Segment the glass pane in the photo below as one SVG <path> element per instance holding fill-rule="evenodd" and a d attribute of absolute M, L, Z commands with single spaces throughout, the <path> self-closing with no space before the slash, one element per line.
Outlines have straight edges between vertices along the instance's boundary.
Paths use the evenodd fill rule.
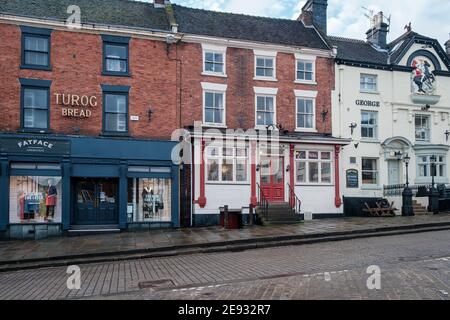
<path fill-rule="evenodd" d="M 234 149 L 232 148 L 223 148 L 223 156 L 228 157 L 233 157 L 234 155 Z"/>
<path fill-rule="evenodd" d="M 213 160 L 209 159 L 207 163 L 208 181 L 219 181 L 219 165 L 218 160 Z"/>
<path fill-rule="evenodd" d="M 362 180 L 363 184 L 367 184 L 376 185 L 378 184 L 377 179 L 378 174 L 377 172 L 363 171 L 362 174 Z"/>
<path fill-rule="evenodd" d="M 305 116 L 300 114 L 297 117 L 297 124 L 299 128 L 305 128 L 306 126 L 305 120 Z"/>
<path fill-rule="evenodd" d="M 206 62 L 205 65 L 205 70 L 209 72 L 214 72 L 214 64 L 209 62 Z"/>
<path fill-rule="evenodd" d="M 61 222 L 61 202 L 62 198 L 61 183 L 61 177 L 29 176 L 10 177 L 10 215 L 9 219 L 11 223 L 36 223 Z"/>
<path fill-rule="evenodd" d="M 263 58 L 257 58 L 257 67 L 265 67 L 265 62 Z"/>
<path fill-rule="evenodd" d="M 318 183 L 319 181 L 319 164 L 316 162 L 310 162 L 309 165 L 309 182 L 312 183 Z"/>
<path fill-rule="evenodd" d="M 302 183 L 306 182 L 306 163 L 304 162 L 297 162 L 297 172 L 296 174 L 297 178 L 297 182 Z"/>
<path fill-rule="evenodd" d="M 105 111 L 108 112 L 126 113 L 127 111 L 127 106 L 126 104 L 127 100 L 126 96 L 122 95 L 110 94 L 106 94 L 105 97 Z"/>
<path fill-rule="evenodd" d="M 305 80 L 312 81 L 313 79 L 313 74 L 308 72 L 309 73 L 305 73 Z"/>
<path fill-rule="evenodd" d="M 273 69 L 265 69 L 265 76 L 268 77 L 273 77 Z"/>
<path fill-rule="evenodd" d="M 315 127 L 313 125 L 313 116 L 311 115 L 307 115 L 305 118 L 306 122 L 305 123 L 305 128 L 311 128 Z"/>
<path fill-rule="evenodd" d="M 266 97 L 266 110 L 269 111 L 274 111 L 274 98 L 272 97 Z"/>
<path fill-rule="evenodd" d="M 313 71 L 313 67 L 312 63 L 306 63 L 305 65 L 306 71 L 311 72 Z"/>
<path fill-rule="evenodd" d="M 208 52 L 206 52 L 205 55 L 205 61 L 210 62 L 214 62 L 214 53 Z"/>
<path fill-rule="evenodd" d="M 126 61 L 122 60 L 110 59 L 106 59 L 106 69 L 107 71 L 116 72 L 126 72 L 127 70 L 127 66 Z"/>
<path fill-rule="evenodd" d="M 28 108 L 47 109 L 48 107 L 48 89 L 33 89 L 25 88 L 24 91 L 24 108 Z"/>
<path fill-rule="evenodd" d="M 223 73 L 223 64 L 214 64 L 214 72 L 219 73 Z"/>
<path fill-rule="evenodd" d="M 126 46 L 112 45 L 106 45 L 105 48 L 105 54 L 107 58 L 126 59 L 127 59 L 127 48 Z"/>
<path fill-rule="evenodd" d="M 48 114 L 47 110 L 35 109 L 24 109 L 24 127 L 26 128 L 47 129 Z"/>
<path fill-rule="evenodd" d="M 206 92 L 205 95 L 205 106 L 210 107 L 212 108 L 214 105 L 214 93 Z"/>
<path fill-rule="evenodd" d="M 324 183 L 331 183 L 331 163 L 322 163 L 321 166 L 321 182 Z"/>
<path fill-rule="evenodd" d="M 221 167 L 222 177 L 222 181 L 233 181 L 233 160 L 223 160 L 222 169 Z"/>
<path fill-rule="evenodd" d="M 305 113 L 305 100 L 303 99 L 298 99 L 297 103 L 298 113 Z"/>
<path fill-rule="evenodd" d="M 215 107 L 219 109 L 223 109 L 223 94 L 219 93 L 215 93 L 214 95 L 215 99 Z"/>
<path fill-rule="evenodd" d="M 257 97 L 257 110 L 262 111 L 266 110 L 265 109 L 265 98 L 263 97 Z"/>
<path fill-rule="evenodd" d="M 296 154 L 296 159 L 306 159 L 306 151 L 297 151 Z"/>
<path fill-rule="evenodd" d="M 124 114 L 114 114 L 109 113 L 105 114 L 105 130 L 111 132 L 126 132 L 126 115 Z"/>
<path fill-rule="evenodd" d="M 321 159 L 326 160 L 330 160 L 331 158 L 331 153 L 329 152 L 322 152 L 321 155 Z"/>
<path fill-rule="evenodd" d="M 214 62 L 220 64 L 224 63 L 223 62 L 223 54 L 215 53 L 214 56 Z"/>
<path fill-rule="evenodd" d="M 315 159 L 313 160 L 318 159 L 319 159 L 319 152 L 311 151 L 309 153 L 309 159 Z"/>
<path fill-rule="evenodd" d="M 33 52 L 25 52 L 25 64 L 30 65 L 34 65 L 47 66 L 48 64 L 48 55 L 47 53 Z"/>
<path fill-rule="evenodd" d="M 247 160 L 237 160 L 236 165 L 236 181 L 241 182 L 247 181 L 248 179 L 248 175 L 247 171 L 248 169 Z"/>
<path fill-rule="evenodd" d="M 261 68 L 257 68 L 256 71 L 256 75 L 262 77 L 266 76 L 265 75 L 265 69 Z"/>
<path fill-rule="evenodd" d="M 223 123 L 223 119 L 222 112 L 224 111 L 220 110 L 215 110 L 214 113 L 214 121 L 212 122 L 219 124 Z"/>
<path fill-rule="evenodd" d="M 273 60 L 271 59 L 267 59 L 265 60 L 266 66 L 266 68 L 273 68 Z"/>
<path fill-rule="evenodd" d="M 214 110 L 212 109 L 205 109 L 205 122 L 208 123 L 214 123 Z"/>
<path fill-rule="evenodd" d="M 49 44 L 49 38 L 39 37 L 26 36 L 25 39 L 25 50 L 35 51 L 48 52 Z"/>

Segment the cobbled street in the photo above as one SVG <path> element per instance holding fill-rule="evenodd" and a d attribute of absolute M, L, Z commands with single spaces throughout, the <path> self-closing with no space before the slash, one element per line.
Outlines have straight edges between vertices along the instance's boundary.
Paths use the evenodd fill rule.
<path fill-rule="evenodd" d="M 65 267 L 0 273 L 0 299 L 195 299 L 202 300 L 225 299 L 400 299 L 430 299 L 449 300 L 450 284 L 450 231 L 444 231 L 396 236 L 362 239 L 307 245 L 222 253 L 191 255 L 86 265 L 81 265 L 81 290 L 68 290 L 66 283 L 69 276 Z M 381 290 L 368 290 L 367 279 L 372 275 L 367 273 L 367 268 L 373 265 L 379 266 L 381 270 Z"/>

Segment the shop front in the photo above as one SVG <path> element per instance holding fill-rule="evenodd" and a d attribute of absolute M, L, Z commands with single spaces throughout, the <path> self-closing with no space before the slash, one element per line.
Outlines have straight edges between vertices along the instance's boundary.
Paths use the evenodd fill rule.
<path fill-rule="evenodd" d="M 122 230 L 129 230 L 179 227 L 179 167 L 172 164 L 171 153 L 174 143 L 166 141 L 151 141 L 126 139 L 55 136 L 37 136 L 2 134 L 0 138 L 0 191 L 0 237 L 6 239 L 35 239 L 63 235 L 73 230 L 92 230 L 104 228 Z"/>

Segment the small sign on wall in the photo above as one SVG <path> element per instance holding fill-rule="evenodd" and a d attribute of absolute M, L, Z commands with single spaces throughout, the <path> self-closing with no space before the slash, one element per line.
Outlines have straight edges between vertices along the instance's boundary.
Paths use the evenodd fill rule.
<path fill-rule="evenodd" d="M 133 121 L 139 121 L 139 116 L 130 116 L 130 120 Z"/>
<path fill-rule="evenodd" d="M 352 169 L 348 170 L 347 169 L 346 176 L 347 188 L 359 188 L 359 174 L 358 170 Z"/>

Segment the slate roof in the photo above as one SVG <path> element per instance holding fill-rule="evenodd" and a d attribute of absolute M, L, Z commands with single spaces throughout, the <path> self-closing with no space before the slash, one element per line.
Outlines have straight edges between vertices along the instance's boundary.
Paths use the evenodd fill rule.
<path fill-rule="evenodd" d="M 399 62 L 405 52 L 409 47 L 413 41 L 417 40 L 424 41 L 438 45 L 438 40 L 424 36 L 412 31 L 409 31 L 402 35 L 398 38 L 388 44 L 386 50 L 382 50 L 372 45 L 366 41 L 361 40 L 329 36 L 328 38 L 331 44 L 338 47 L 337 59 L 359 63 L 367 63 L 381 65 L 388 65 L 389 57 L 390 54 L 390 63 L 394 64 Z"/>
<path fill-rule="evenodd" d="M 220 12 L 189 8 L 177 5 L 173 5 L 175 18 L 179 26 L 179 31 L 183 33 L 215 37 L 227 38 L 294 46 L 315 48 L 328 50 L 330 49 L 314 28 L 308 28 L 300 21 L 284 19 L 278 19 Z"/>
<path fill-rule="evenodd" d="M 170 31 L 170 26 L 164 8 L 155 8 L 153 3 L 148 3 L 126 0 L 0 0 L 0 13 L 36 18 L 43 18 L 53 20 L 64 21 L 68 18 L 67 7 L 71 5 L 76 5 L 80 7 L 81 11 L 81 22 L 83 23 L 107 25 L 129 27 L 134 28 Z"/>
<path fill-rule="evenodd" d="M 336 59 L 341 60 L 347 60 L 357 62 L 367 63 L 368 62 L 378 64 L 387 64 L 388 55 L 387 51 L 381 51 L 376 49 L 369 43 L 365 41 L 361 40 L 330 36 L 328 37 L 333 46 L 338 46 L 337 55 Z"/>

